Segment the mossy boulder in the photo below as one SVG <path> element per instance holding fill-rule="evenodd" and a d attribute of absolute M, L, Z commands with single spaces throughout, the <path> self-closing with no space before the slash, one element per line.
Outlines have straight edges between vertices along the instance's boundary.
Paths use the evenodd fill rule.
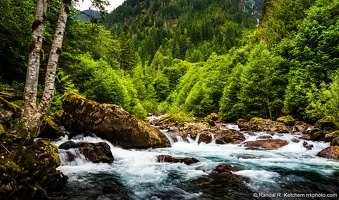
<path fill-rule="evenodd" d="M 296 121 L 292 116 L 288 115 L 287 116 L 283 116 L 278 118 L 276 121 L 279 122 L 283 123 L 288 126 L 290 126 L 294 125 L 295 121 Z"/>
<path fill-rule="evenodd" d="M 315 125 L 319 128 L 323 130 L 334 130 L 338 128 L 336 124 L 336 120 L 335 117 L 331 116 L 325 116 L 325 117 L 317 121 Z"/>
<path fill-rule="evenodd" d="M 327 142 L 331 142 L 334 138 L 339 137 L 339 131 L 335 131 L 333 132 L 327 133 L 325 136 L 324 141 Z"/>
<path fill-rule="evenodd" d="M 216 113 L 212 113 L 210 114 L 204 118 L 204 122 L 205 121 L 211 125 L 214 126 L 216 121 L 220 119 L 220 115 Z"/>
<path fill-rule="evenodd" d="M 0 199 L 47 199 L 53 192 L 60 191 L 66 183 L 67 179 L 61 172 L 56 169 L 60 164 L 57 147 L 48 141 L 42 140 L 29 144 L 24 145 L 20 137 L 13 134 L 2 134 L 0 139 L 3 147 L 0 151 Z"/>
<path fill-rule="evenodd" d="M 45 117 L 45 119 L 41 126 L 39 136 L 37 137 L 52 139 L 56 139 L 60 137 L 65 135 L 64 133 L 55 122 L 48 117 Z"/>
<path fill-rule="evenodd" d="M 155 148 L 169 147 L 170 143 L 166 136 L 157 129 L 131 115 L 118 105 L 108 104 L 100 104 L 94 101 L 88 100 L 81 96 L 73 93 L 70 93 L 64 101 L 62 106 L 64 111 L 61 117 L 61 123 L 68 129 L 81 132 L 88 131 L 92 132 L 96 135 L 109 141 L 113 144 L 125 148 L 134 148 L 138 149 Z"/>

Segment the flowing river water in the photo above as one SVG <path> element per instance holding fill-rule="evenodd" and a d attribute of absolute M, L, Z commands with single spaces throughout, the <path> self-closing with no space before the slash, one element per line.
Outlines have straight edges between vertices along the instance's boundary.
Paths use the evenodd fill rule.
<path fill-rule="evenodd" d="M 64 150 L 59 150 L 61 165 L 58 169 L 69 177 L 66 187 L 60 195 L 64 199 L 84 200 L 88 199 L 148 199 L 152 200 L 165 199 L 253 199 L 257 198 L 264 199 L 311 199 L 315 198 L 322 199 L 337 199 L 339 192 L 339 161 L 317 157 L 316 154 L 321 150 L 329 146 L 330 143 L 306 141 L 314 146 L 312 150 L 307 150 L 303 145 L 303 140 L 296 142 L 292 140 L 301 137 L 297 134 L 274 134 L 273 139 L 282 139 L 288 141 L 288 145 L 277 150 L 247 150 L 241 145 L 218 145 L 213 143 L 206 144 L 202 143 L 198 144 L 197 140 L 189 139 L 189 142 L 184 142 L 180 137 L 171 140 L 171 147 L 167 148 L 140 150 L 127 150 L 114 146 L 108 141 L 95 137 L 88 137 L 72 138 L 73 142 L 105 142 L 109 144 L 115 160 L 112 164 L 96 164 L 90 163 L 74 149 L 72 154 L 77 155 L 75 161 L 67 162 Z M 225 163 L 244 169 L 233 173 L 245 177 L 246 191 L 237 191 L 236 195 L 230 193 L 228 187 L 234 183 L 219 177 L 210 177 L 210 173 L 216 166 Z M 185 157 L 194 157 L 201 162 L 189 165 L 181 163 L 162 163 L 156 162 L 156 156 L 165 154 L 180 158 Z M 256 132 L 254 136 L 245 134 L 246 141 L 256 140 L 258 136 L 267 135 L 262 132 Z M 54 143 L 58 146 L 68 140 L 67 136 Z M 238 129 L 236 125 L 228 125 L 227 128 Z M 164 135 L 168 133 L 163 131 Z"/>

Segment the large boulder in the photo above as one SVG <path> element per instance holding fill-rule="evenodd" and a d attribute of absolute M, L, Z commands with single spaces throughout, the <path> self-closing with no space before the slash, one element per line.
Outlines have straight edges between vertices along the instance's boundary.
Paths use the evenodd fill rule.
<path fill-rule="evenodd" d="M 325 117 L 317 121 L 315 125 L 316 125 L 316 127 L 322 130 L 333 130 L 337 129 L 336 121 L 335 117 L 331 116 L 325 116 Z"/>
<path fill-rule="evenodd" d="M 63 102 L 63 109 L 64 111 L 61 117 L 62 124 L 70 130 L 83 132 L 88 131 L 95 133 L 96 135 L 109 141 L 113 144 L 126 148 L 133 148 L 140 149 L 169 147 L 170 143 L 166 136 L 157 129 L 131 115 L 118 105 L 108 104 L 100 104 L 94 101 L 88 100 L 81 96 L 73 93 L 70 93 Z"/>
<path fill-rule="evenodd" d="M 326 158 L 334 159 L 338 159 L 339 157 L 339 146 L 332 146 L 328 147 L 319 152 L 317 155 L 318 156 Z"/>
<path fill-rule="evenodd" d="M 279 139 L 270 139 L 268 140 L 264 140 L 248 141 L 244 143 L 244 146 L 248 148 L 245 149 L 252 150 L 262 150 L 266 149 L 267 150 L 278 149 L 282 147 L 287 145 L 288 143 L 287 141 Z"/>

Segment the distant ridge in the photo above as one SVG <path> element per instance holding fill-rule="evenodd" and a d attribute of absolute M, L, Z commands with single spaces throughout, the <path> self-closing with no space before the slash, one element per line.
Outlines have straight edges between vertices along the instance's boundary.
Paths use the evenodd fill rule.
<path fill-rule="evenodd" d="M 87 10 L 81 11 L 84 13 L 82 13 L 78 15 L 77 15 L 75 19 L 78 20 L 80 20 L 86 22 L 91 22 L 91 21 L 90 17 L 95 18 L 99 18 L 101 17 L 101 13 L 98 11 L 93 10 L 89 9 Z"/>

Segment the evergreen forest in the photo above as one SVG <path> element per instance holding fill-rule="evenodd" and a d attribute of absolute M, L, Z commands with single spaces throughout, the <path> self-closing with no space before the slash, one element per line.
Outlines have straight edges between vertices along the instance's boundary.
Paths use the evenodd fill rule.
<path fill-rule="evenodd" d="M 255 117 L 275 119 L 284 115 L 291 115 L 296 119 L 312 123 L 325 116 L 330 115 L 339 119 L 339 0 L 196 0 L 192 1 L 180 0 L 126 0 L 122 5 L 110 13 L 102 13 L 101 18 L 96 13 L 92 20 L 79 20 L 79 12 L 72 8 L 67 27 L 61 55 L 57 70 L 55 94 L 49 115 L 53 116 L 61 107 L 63 99 L 71 92 L 75 92 L 95 101 L 121 105 L 126 111 L 144 120 L 149 113 L 167 113 L 175 120 L 181 122 L 188 121 L 194 118 L 203 118 L 213 113 L 219 114 L 223 120 L 228 122 Z M 21 106 L 28 56 L 28 50 L 35 10 L 35 0 L 1 0 L 0 9 L 0 95 Z M 45 69 L 57 17 L 59 0 L 49 0 L 40 72 L 41 76 L 39 80 L 43 83 Z"/>

